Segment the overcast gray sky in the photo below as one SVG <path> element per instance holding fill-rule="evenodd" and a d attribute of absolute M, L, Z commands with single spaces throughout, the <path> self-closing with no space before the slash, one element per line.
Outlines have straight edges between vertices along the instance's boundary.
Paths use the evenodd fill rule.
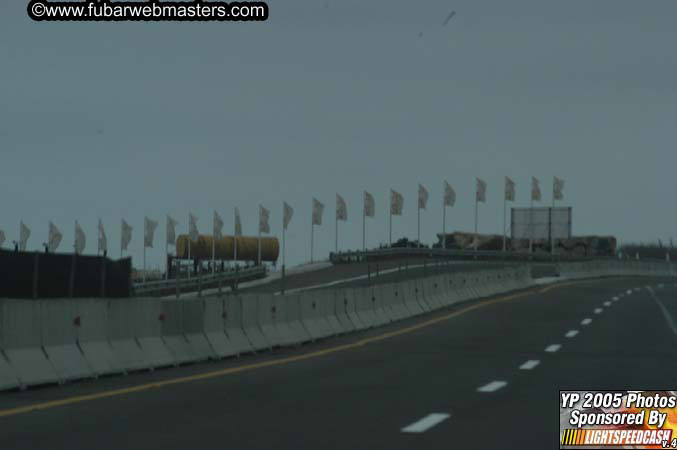
<path fill-rule="evenodd" d="M 200 232 L 210 234 L 212 211 L 218 209 L 232 233 L 234 205 L 241 209 L 245 234 L 255 234 L 259 202 L 272 210 L 272 233 L 280 237 L 282 200 L 288 201 L 296 211 L 287 235 L 288 265 L 309 260 L 311 198 L 315 196 L 326 204 L 325 225 L 316 229 L 316 258 L 325 258 L 334 245 L 334 194 L 339 191 L 348 203 L 349 222 L 340 224 L 340 248 L 360 248 L 362 192 L 365 188 L 376 197 L 377 217 L 366 224 L 369 246 L 388 241 L 388 192 L 391 187 L 405 194 L 404 216 L 393 220 L 393 237 L 416 236 L 416 187 L 420 181 L 431 193 L 428 211 L 422 212 L 422 239 L 430 243 L 441 228 L 442 181 L 447 178 L 457 192 L 457 205 L 447 213 L 448 230 L 473 230 L 475 176 L 488 181 L 487 203 L 480 206 L 479 231 L 501 233 L 503 175 L 517 180 L 517 206 L 527 206 L 530 176 L 540 177 L 546 206 L 550 201 L 552 175 L 566 179 L 565 204 L 573 206 L 574 233 L 614 234 L 622 240 L 667 240 L 674 232 L 677 213 L 674 207 L 677 118 L 677 64 L 675 55 L 677 3 L 671 0 L 520 1 L 276 0 L 270 2 L 270 21 L 262 23 L 35 23 L 26 16 L 26 0 L 0 2 L 0 177 L 2 181 L 0 226 L 9 241 L 17 238 L 20 218 L 32 229 L 29 250 L 46 241 L 48 220 L 53 220 L 65 235 L 60 251 L 72 249 L 74 219 L 78 219 L 88 233 L 87 253 L 96 253 L 96 226 L 99 216 L 106 226 L 113 257 L 119 255 L 120 217 L 135 225 L 132 253 L 135 265 L 141 264 L 143 215 L 162 221 L 147 260 L 159 266 L 164 257 L 164 214 L 175 215 L 185 233 L 190 210 L 200 217 Z M 445 28 L 440 25 L 452 9 L 458 13 Z"/>

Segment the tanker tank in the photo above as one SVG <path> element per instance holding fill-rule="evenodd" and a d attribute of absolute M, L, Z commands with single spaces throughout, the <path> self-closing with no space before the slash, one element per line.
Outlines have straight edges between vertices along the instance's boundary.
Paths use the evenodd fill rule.
<path fill-rule="evenodd" d="M 258 246 L 259 238 L 255 236 L 237 236 L 237 261 L 258 261 Z M 210 235 L 199 235 L 197 241 L 190 242 L 190 255 L 191 259 L 211 260 L 212 256 L 212 245 L 213 237 Z M 273 237 L 265 237 L 261 236 L 261 260 L 265 262 L 276 262 L 279 256 L 279 242 L 277 238 Z M 216 240 L 215 247 L 215 260 L 233 260 L 234 256 L 234 236 L 224 236 L 220 239 Z M 188 235 L 180 235 L 177 240 L 176 247 L 177 258 L 182 259 L 188 259 L 188 245 L 189 239 Z"/>

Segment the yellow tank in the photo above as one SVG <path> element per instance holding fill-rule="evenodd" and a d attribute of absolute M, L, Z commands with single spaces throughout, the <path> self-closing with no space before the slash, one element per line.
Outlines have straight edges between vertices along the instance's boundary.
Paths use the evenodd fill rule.
<path fill-rule="evenodd" d="M 237 260 L 242 261 L 256 261 L 258 258 L 258 237 L 246 236 L 237 236 Z M 198 240 L 190 243 L 190 255 L 192 259 L 211 259 L 212 255 L 212 243 L 213 237 L 210 235 L 199 235 Z M 278 259 L 279 253 L 279 243 L 277 238 L 273 237 L 265 237 L 261 236 L 261 257 L 262 261 L 274 262 Z M 233 260 L 234 254 L 234 236 L 225 236 L 221 239 L 216 241 L 215 250 L 215 258 L 218 260 Z M 179 235 L 177 241 L 176 247 L 177 253 L 177 257 L 181 259 L 188 259 L 188 245 L 189 239 L 188 235 Z"/>

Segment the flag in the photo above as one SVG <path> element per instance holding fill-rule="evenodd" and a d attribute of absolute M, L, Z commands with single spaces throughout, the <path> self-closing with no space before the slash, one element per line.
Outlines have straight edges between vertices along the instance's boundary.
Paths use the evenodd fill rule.
<path fill-rule="evenodd" d="M 391 199 L 390 211 L 392 215 L 402 215 L 403 207 L 403 195 L 391 189 Z"/>
<path fill-rule="evenodd" d="M 168 214 L 166 217 L 166 243 L 172 245 L 176 245 L 176 227 L 179 223 L 170 216 Z"/>
<path fill-rule="evenodd" d="M 429 197 L 429 193 L 423 185 L 419 184 L 418 187 L 418 205 L 419 209 L 426 209 L 427 203 Z"/>
<path fill-rule="evenodd" d="M 562 179 L 555 176 L 553 180 L 553 198 L 556 200 L 563 200 L 563 190 L 565 186 L 565 181 Z"/>
<path fill-rule="evenodd" d="M 347 219 L 347 206 L 343 198 L 337 193 L 336 196 L 336 220 L 346 221 Z"/>
<path fill-rule="evenodd" d="M 31 232 L 29 228 L 21 221 L 20 224 L 20 230 L 19 249 L 20 251 L 24 251 L 26 250 L 27 242 L 30 236 Z"/>
<path fill-rule="evenodd" d="M 6 239 L 5 234 L 3 230 L 0 230 L 0 248 L 1 248 Z"/>
<path fill-rule="evenodd" d="M 476 179 L 476 201 L 479 202 L 486 202 L 486 193 L 487 185 L 485 181 L 481 179 L 477 178 Z"/>
<path fill-rule="evenodd" d="M 76 254 L 80 254 L 84 251 L 86 244 L 86 238 L 84 232 L 77 221 L 75 223 L 75 239 L 74 246 Z"/>
<path fill-rule="evenodd" d="M 324 209 L 324 205 L 319 201 L 313 197 L 312 206 L 312 225 L 322 225 L 322 217 Z"/>
<path fill-rule="evenodd" d="M 132 233 L 133 227 L 128 224 L 123 218 L 121 224 L 121 246 L 122 250 L 127 250 L 129 244 L 132 238 Z"/>
<path fill-rule="evenodd" d="M 220 216 L 217 211 L 214 211 L 213 224 L 213 237 L 216 241 L 216 239 L 220 240 L 222 237 L 222 229 L 224 224 L 221 217 Z"/>
<path fill-rule="evenodd" d="M 541 193 L 538 179 L 534 177 L 532 177 L 531 199 L 534 201 L 540 201 L 541 199 Z"/>
<path fill-rule="evenodd" d="M 508 201 L 514 202 L 515 200 L 515 186 L 516 188 L 514 181 L 510 178 L 506 176 L 505 179 L 505 200 Z"/>
<path fill-rule="evenodd" d="M 154 233 L 158 225 L 158 222 L 145 217 L 144 222 L 144 246 L 147 247 L 153 248 Z"/>
<path fill-rule="evenodd" d="M 190 241 L 197 241 L 199 236 L 197 225 L 197 217 L 195 216 L 191 213 L 189 213 L 189 237 Z"/>
<path fill-rule="evenodd" d="M 270 233 L 270 229 L 269 222 L 270 211 L 261 205 L 260 204 L 259 211 L 259 233 Z"/>
<path fill-rule="evenodd" d="M 102 219 L 99 219 L 98 228 L 98 251 L 102 253 L 108 252 L 107 251 L 107 238 L 103 224 L 101 220 Z"/>
<path fill-rule="evenodd" d="M 286 230 L 293 216 L 294 211 L 292 207 L 285 202 L 283 202 L 283 226 L 285 230 Z"/>
<path fill-rule="evenodd" d="M 455 203 L 456 197 L 455 191 L 454 190 L 445 179 L 444 184 L 444 206 L 446 206 L 453 207 Z"/>
<path fill-rule="evenodd" d="M 364 215 L 368 217 L 374 217 L 375 213 L 375 202 L 374 198 L 371 194 L 366 191 L 364 191 Z"/>
<path fill-rule="evenodd" d="M 62 240 L 62 234 L 54 224 L 50 220 L 49 225 L 48 236 L 48 240 L 47 247 L 49 252 L 55 252 Z"/>
<path fill-rule="evenodd" d="M 234 213 L 235 223 L 234 227 L 234 231 L 236 236 L 241 236 L 242 234 L 242 226 L 240 217 L 239 208 L 235 206 Z"/>

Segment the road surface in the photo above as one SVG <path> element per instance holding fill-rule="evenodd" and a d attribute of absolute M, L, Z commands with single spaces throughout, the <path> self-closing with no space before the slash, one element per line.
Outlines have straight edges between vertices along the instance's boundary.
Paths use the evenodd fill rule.
<path fill-rule="evenodd" d="M 383 328 L 287 350 L 219 362 L 0 395 L 0 448 L 5 449 L 253 449 L 476 449 L 557 448 L 559 423 L 558 390 L 592 390 L 675 389 L 677 366 L 677 286 L 670 280 L 634 278 L 593 280 L 543 287 L 534 290 L 465 304 Z"/>

